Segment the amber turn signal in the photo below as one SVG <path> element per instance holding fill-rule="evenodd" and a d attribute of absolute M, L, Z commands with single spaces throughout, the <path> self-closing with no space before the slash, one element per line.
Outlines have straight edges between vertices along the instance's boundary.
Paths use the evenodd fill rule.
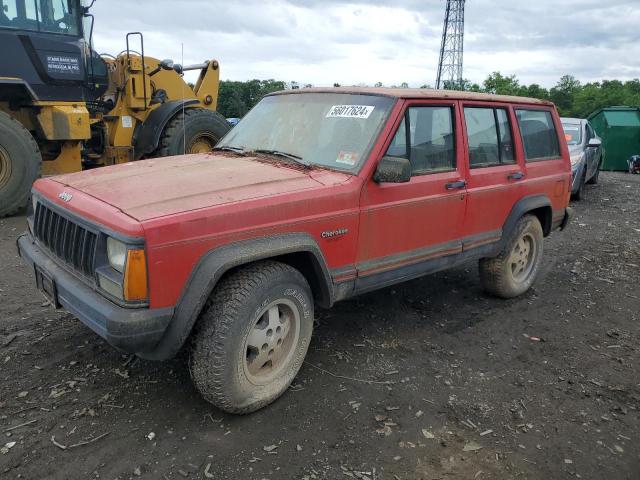
<path fill-rule="evenodd" d="M 126 271 L 124 277 L 124 299 L 127 301 L 146 301 L 148 298 L 147 269 L 145 251 L 141 249 L 129 249 L 127 253 Z"/>

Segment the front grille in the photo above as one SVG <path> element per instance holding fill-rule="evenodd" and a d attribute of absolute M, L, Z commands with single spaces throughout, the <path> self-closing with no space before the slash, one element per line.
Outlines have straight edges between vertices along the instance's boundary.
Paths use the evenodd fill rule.
<path fill-rule="evenodd" d="M 48 250 L 65 263 L 84 275 L 93 276 L 97 235 L 75 222 L 61 215 L 39 202 L 36 208 L 33 227 L 35 236 Z"/>

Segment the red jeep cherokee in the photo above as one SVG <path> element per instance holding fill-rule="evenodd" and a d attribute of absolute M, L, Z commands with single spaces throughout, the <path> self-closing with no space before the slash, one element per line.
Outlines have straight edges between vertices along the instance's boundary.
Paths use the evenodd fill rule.
<path fill-rule="evenodd" d="M 506 299 L 523 293 L 533 284 L 541 263 L 544 237 L 568 223 L 571 176 L 569 157 L 557 111 L 551 103 L 530 99 L 445 91 L 401 89 L 338 88 L 296 90 L 267 95 L 218 145 L 215 153 L 143 161 L 39 180 L 33 187 L 33 214 L 29 219 L 29 231 L 18 239 L 20 253 L 34 268 L 37 285 L 56 307 L 65 308 L 115 347 L 147 359 L 169 359 L 185 345 L 190 349 L 190 370 L 195 385 L 207 400 L 227 412 L 248 413 L 268 404 L 284 392 L 300 369 L 312 335 L 315 303 L 327 308 L 339 300 L 478 259 L 481 281 L 488 292 Z"/>

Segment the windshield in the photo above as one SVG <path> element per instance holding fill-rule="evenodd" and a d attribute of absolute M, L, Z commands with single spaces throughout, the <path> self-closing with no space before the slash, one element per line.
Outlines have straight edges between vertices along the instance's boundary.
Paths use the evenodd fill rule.
<path fill-rule="evenodd" d="M 562 124 L 564 131 L 565 137 L 568 145 L 580 145 L 582 141 L 581 130 L 580 124 L 574 124 L 564 123 Z"/>
<path fill-rule="evenodd" d="M 394 102 L 393 98 L 369 95 L 326 93 L 300 93 L 294 94 L 268 96 L 258 103 L 222 140 L 217 146 L 238 149 L 248 152 L 259 150 L 297 157 L 303 163 L 344 171 L 356 172 L 361 166 Z"/>
<path fill-rule="evenodd" d="M 5 28 L 62 34 L 77 36 L 79 32 L 79 10 L 77 6 L 77 0 L 0 0 L 0 28 Z"/>

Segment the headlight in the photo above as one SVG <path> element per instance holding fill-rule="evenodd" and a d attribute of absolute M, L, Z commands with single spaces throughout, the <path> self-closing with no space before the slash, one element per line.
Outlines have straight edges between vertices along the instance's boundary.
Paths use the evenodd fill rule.
<path fill-rule="evenodd" d="M 573 167 L 581 161 L 583 157 L 583 153 L 579 153 L 570 157 L 570 162 Z"/>
<path fill-rule="evenodd" d="M 111 237 L 107 237 L 107 253 L 109 262 L 112 268 L 116 270 L 123 274 L 125 265 L 127 253 L 127 248 L 125 244 Z"/>

